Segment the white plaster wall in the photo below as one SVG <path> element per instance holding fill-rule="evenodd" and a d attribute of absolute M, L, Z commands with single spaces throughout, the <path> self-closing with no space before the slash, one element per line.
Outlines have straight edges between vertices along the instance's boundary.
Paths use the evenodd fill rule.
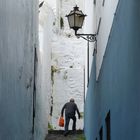
<path fill-rule="evenodd" d="M 57 129 L 61 129 L 62 128 L 58 126 L 58 120 L 60 115 L 60 110 L 66 102 L 68 102 L 71 97 L 72 97 L 76 100 L 75 101 L 77 104 L 80 111 L 81 112 L 83 112 L 83 108 L 84 102 L 83 103 L 84 97 L 84 95 L 80 93 L 83 93 L 84 89 L 83 85 L 84 85 L 83 81 L 82 76 L 76 76 L 78 75 L 82 75 L 84 74 L 82 70 L 80 69 L 70 69 L 64 68 L 66 69 L 61 69 L 59 72 L 54 74 L 54 79 L 55 83 L 54 84 L 53 91 L 54 95 L 56 92 L 57 94 L 53 96 L 54 98 L 53 97 L 54 104 L 52 121 L 53 123 L 53 127 Z M 82 120 L 77 120 L 77 129 L 83 129 L 83 120 L 81 119 Z M 71 123 L 69 127 L 71 130 L 72 126 Z"/>
<path fill-rule="evenodd" d="M 53 105 L 52 124 L 54 129 L 61 129 L 58 125 L 58 119 L 60 116 L 61 110 L 64 104 L 69 101 L 69 99 L 73 97 L 75 101 L 76 102 L 80 112 L 84 112 L 83 108 L 84 108 L 84 82 L 84 75 L 85 55 L 85 47 L 82 42 L 82 39 L 78 40 L 75 38 L 72 40 L 65 37 L 59 37 L 59 42 L 53 42 L 52 47 L 52 65 L 55 69 L 56 70 L 53 74 L 53 85 L 52 83 L 53 88 L 52 92 L 53 100 Z M 77 129 L 83 129 L 83 119 L 79 120 L 77 120 Z M 70 125 L 70 130 L 71 128 L 71 123 Z"/>
<path fill-rule="evenodd" d="M 52 45 L 52 65 L 53 65 L 63 68 L 72 66 L 74 68 L 82 68 L 84 67 L 85 57 L 85 52 L 84 52 L 86 48 L 86 46 L 82 39 L 78 39 L 74 37 L 70 38 L 68 38 L 64 36 L 57 36 L 56 40 L 53 40 Z"/>
<path fill-rule="evenodd" d="M 104 6 L 102 6 L 102 4 L 103 0 L 96 0 L 96 5 L 94 5 L 95 11 L 95 17 L 94 15 L 96 26 L 96 30 L 98 27 L 98 25 L 100 17 L 101 17 L 101 23 L 99 31 L 97 38 L 97 61 L 96 65 L 97 65 L 96 69 L 97 73 L 97 80 L 100 72 L 100 71 L 103 59 L 103 58 L 105 51 L 108 40 L 109 35 L 110 33 L 110 29 L 111 29 L 114 16 L 116 9 L 117 3 L 118 5 L 118 0 L 105 0 Z"/>
<path fill-rule="evenodd" d="M 83 13 L 87 15 L 85 18 L 84 25 L 83 29 L 84 27 L 84 33 L 91 34 L 96 34 L 96 30 L 95 26 L 96 22 L 95 24 L 96 19 L 94 19 L 95 13 L 94 5 L 93 4 L 93 0 L 85 0 L 85 10 L 84 8 L 85 13 Z M 89 77 L 90 75 L 92 62 L 94 58 L 93 56 L 93 52 L 96 44 L 94 43 L 96 42 L 90 42 L 89 45 Z M 88 57 L 86 52 L 85 70 L 85 76 L 86 78 L 87 76 L 87 61 Z M 85 80 L 86 85 L 85 83 L 86 86 L 85 87 L 85 92 L 87 91 L 87 87 L 88 83 L 87 78 Z"/>
<path fill-rule="evenodd" d="M 52 105 L 53 109 L 52 116 L 50 122 L 52 125 L 54 129 L 61 129 L 58 125 L 58 117 L 60 116 L 60 112 L 63 105 L 68 101 L 70 97 L 74 97 L 81 112 L 83 112 L 84 96 L 84 83 L 85 85 L 84 78 L 85 54 L 86 50 L 86 43 L 87 42 L 82 39 L 78 39 L 74 36 L 73 32 L 74 31 L 69 29 L 68 21 L 67 20 L 65 16 L 70 12 L 76 4 L 81 8 L 79 9 L 84 9 L 83 6 L 84 8 L 83 0 L 56 0 L 56 5 L 51 2 L 52 1 L 47 1 L 49 5 L 52 5 L 56 12 L 55 15 L 56 15 L 54 30 L 55 36 L 54 36 L 51 44 L 52 52 L 52 67 L 56 69 L 57 72 L 55 72 L 51 75 L 53 75 L 52 80 L 53 78 L 52 85 L 52 98 L 53 96 Z M 77 129 L 83 129 L 83 119 L 79 120 L 81 121 L 78 121 Z M 60 17 L 62 17 L 64 21 L 64 28 L 60 30 Z"/>
<path fill-rule="evenodd" d="M 37 84 L 36 109 L 36 123 L 35 140 L 44 140 L 48 130 L 48 123 L 50 110 L 50 106 L 49 101 L 50 103 L 51 87 L 51 50 L 50 43 L 53 36 L 52 31 L 53 24 L 54 20 L 54 15 L 52 10 L 45 1 L 45 2 L 42 8 L 40 8 L 39 19 L 39 41 L 38 56 L 37 75 Z"/>
<path fill-rule="evenodd" d="M 37 0 L 24 0 L 20 1 L 14 0 L 11 1 L 7 0 L 0 0 L 0 112 L 1 110 L 0 117 L 0 140 L 32 140 L 33 114 L 33 96 L 34 74 L 34 47 L 37 46 L 36 42 L 37 42 L 36 38 L 37 32 L 36 28 L 37 22 Z"/>

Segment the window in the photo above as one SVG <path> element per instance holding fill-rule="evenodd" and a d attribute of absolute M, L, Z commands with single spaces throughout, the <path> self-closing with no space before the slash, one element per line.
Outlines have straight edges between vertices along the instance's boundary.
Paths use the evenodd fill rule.
<path fill-rule="evenodd" d="M 106 138 L 107 140 L 111 140 L 110 131 L 111 131 L 110 126 L 110 110 L 107 115 L 105 120 L 106 124 Z"/>

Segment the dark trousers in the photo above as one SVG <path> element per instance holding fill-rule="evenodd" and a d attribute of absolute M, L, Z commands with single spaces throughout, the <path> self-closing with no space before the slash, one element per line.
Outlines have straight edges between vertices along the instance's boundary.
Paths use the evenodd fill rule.
<path fill-rule="evenodd" d="M 68 130 L 70 119 L 74 120 L 73 121 L 73 123 L 72 130 L 75 131 L 76 129 L 76 116 L 67 116 L 66 114 L 65 118 L 65 122 L 66 120 L 65 125 L 65 132 L 69 131 Z"/>

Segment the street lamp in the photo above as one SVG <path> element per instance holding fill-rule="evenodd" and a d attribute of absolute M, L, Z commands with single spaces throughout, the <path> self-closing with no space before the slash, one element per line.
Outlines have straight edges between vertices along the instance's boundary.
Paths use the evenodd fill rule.
<path fill-rule="evenodd" d="M 84 20 L 86 16 L 81 10 L 80 11 L 78 6 L 77 8 L 77 4 L 74 8 L 73 6 L 73 10 L 71 10 L 69 14 L 65 16 L 68 18 L 68 21 L 70 28 L 74 30 L 75 31 L 75 35 L 78 37 L 80 37 L 88 41 L 87 48 L 87 71 L 88 83 L 89 81 L 89 42 L 95 42 L 96 40 L 96 34 L 77 34 L 77 31 L 81 28 L 82 28 Z"/>
<path fill-rule="evenodd" d="M 67 15 L 66 16 L 68 19 L 68 21 L 70 28 L 74 30 L 75 31 L 75 35 L 78 37 L 81 37 L 89 42 L 93 42 L 96 41 L 96 34 L 77 34 L 77 31 L 81 28 L 82 28 L 84 20 L 86 16 L 81 10 L 80 11 L 78 6 L 77 8 L 77 4 L 74 8 L 73 6 L 73 10 Z"/>

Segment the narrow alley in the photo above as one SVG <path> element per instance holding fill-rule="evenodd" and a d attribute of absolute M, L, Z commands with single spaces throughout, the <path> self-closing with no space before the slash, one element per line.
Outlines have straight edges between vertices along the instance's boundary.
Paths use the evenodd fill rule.
<path fill-rule="evenodd" d="M 140 0 L 0 0 L 0 140 L 140 140 Z"/>

